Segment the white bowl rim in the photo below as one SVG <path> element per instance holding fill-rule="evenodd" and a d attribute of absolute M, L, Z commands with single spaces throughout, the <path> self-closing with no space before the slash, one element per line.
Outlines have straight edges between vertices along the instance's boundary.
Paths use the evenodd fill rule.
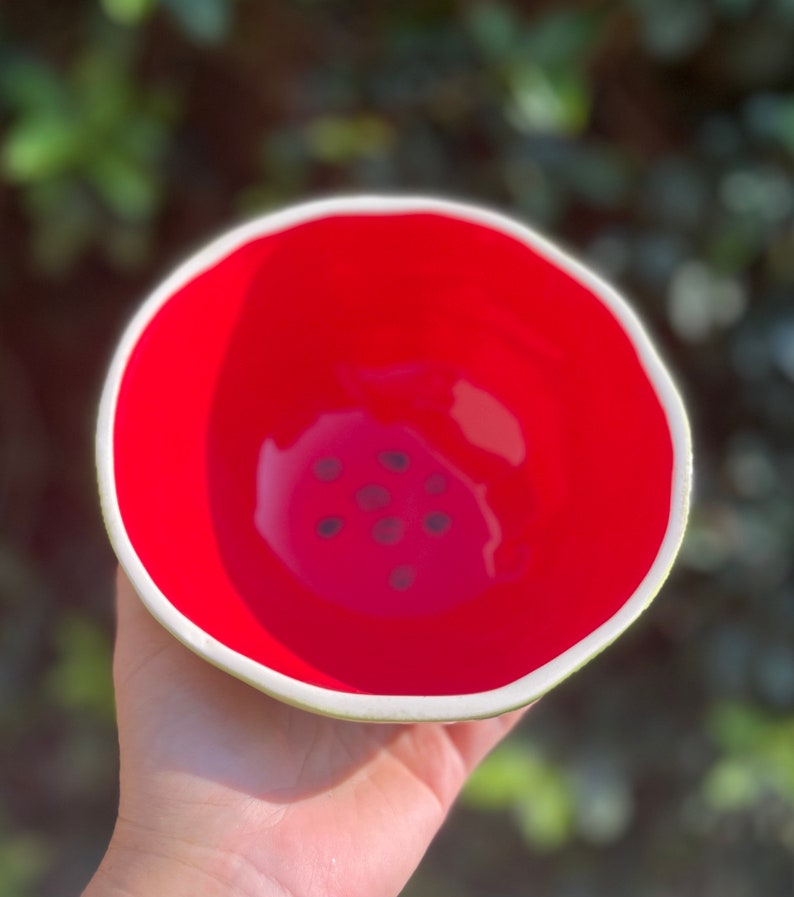
<path fill-rule="evenodd" d="M 300 203 L 262 215 L 225 233 L 183 262 L 149 295 L 124 331 L 111 363 L 100 400 L 96 440 L 96 458 L 101 507 L 109 537 L 121 565 L 146 607 L 160 623 L 185 645 L 211 663 L 264 692 L 295 706 L 339 718 L 368 721 L 453 721 L 494 716 L 531 703 L 589 661 L 631 625 L 654 598 L 669 573 L 683 537 L 689 509 L 692 474 L 691 432 L 681 397 L 638 317 L 616 290 L 566 252 L 528 226 L 489 208 L 463 201 L 420 195 L 356 195 L 332 197 Z M 610 309 L 630 339 L 664 409 L 673 443 L 673 468 L 670 519 L 656 557 L 639 586 L 614 615 L 581 640 L 550 661 L 507 685 L 481 692 L 456 695 L 382 695 L 344 692 L 310 684 L 276 671 L 222 644 L 177 610 L 153 581 L 126 531 L 117 498 L 113 459 L 113 430 L 119 390 L 130 355 L 153 317 L 177 290 L 251 240 L 333 215 L 392 215 L 434 213 L 487 227 L 522 242 L 585 286 Z"/>

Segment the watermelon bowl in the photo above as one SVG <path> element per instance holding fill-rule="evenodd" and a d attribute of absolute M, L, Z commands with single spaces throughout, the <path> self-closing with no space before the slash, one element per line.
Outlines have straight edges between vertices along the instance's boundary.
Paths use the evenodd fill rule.
<path fill-rule="evenodd" d="M 691 446 L 686 414 L 675 387 L 638 319 L 614 289 L 531 229 L 496 212 L 454 201 L 417 197 L 356 196 L 309 202 L 266 215 L 225 234 L 178 268 L 146 300 L 124 333 L 109 370 L 100 406 L 97 445 L 100 498 L 109 535 L 120 562 L 149 611 L 184 644 L 218 668 L 285 702 L 330 716 L 371 721 L 461 720 L 490 716 L 530 703 L 591 659 L 631 624 L 654 597 L 670 569 L 685 529 L 691 481 Z"/>

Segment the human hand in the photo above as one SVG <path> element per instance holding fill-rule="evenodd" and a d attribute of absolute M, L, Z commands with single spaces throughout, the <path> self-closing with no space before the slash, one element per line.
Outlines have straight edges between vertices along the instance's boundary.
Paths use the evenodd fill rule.
<path fill-rule="evenodd" d="M 125 576 L 118 575 L 118 623 L 114 668 L 120 749 L 120 805 L 117 823 L 106 856 L 82 897 L 197 897 L 396 897 L 416 867 L 472 769 L 520 719 L 522 710 L 489 720 L 448 725 L 431 723 L 391 725 L 339 721 L 302 711 L 273 700 L 198 658 L 167 632 L 145 610 Z"/>

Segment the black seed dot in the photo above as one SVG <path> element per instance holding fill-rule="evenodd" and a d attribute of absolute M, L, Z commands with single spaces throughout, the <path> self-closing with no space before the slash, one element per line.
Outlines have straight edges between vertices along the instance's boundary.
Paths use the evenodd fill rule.
<path fill-rule="evenodd" d="M 337 458 L 333 457 L 324 457 L 316 461 L 313 467 L 313 471 L 316 478 L 324 482 L 329 482 L 335 480 L 340 476 L 342 469 L 341 461 Z"/>
<path fill-rule="evenodd" d="M 397 543 L 402 537 L 404 532 L 404 526 L 403 521 L 395 517 L 387 517 L 379 520 L 375 523 L 372 529 L 372 536 L 375 541 L 381 544 L 389 545 Z"/>
<path fill-rule="evenodd" d="M 323 518 L 319 520 L 316 527 L 316 531 L 319 536 L 327 539 L 336 536 L 342 529 L 344 522 L 341 517 L 332 516 Z"/>
<path fill-rule="evenodd" d="M 424 526 L 426 531 L 430 534 L 436 536 L 445 534 L 449 529 L 451 525 L 451 518 L 443 512 L 437 511 L 427 514 L 424 520 Z"/>
<path fill-rule="evenodd" d="M 356 492 L 355 499 L 360 509 L 364 511 L 374 511 L 382 509 L 388 506 L 391 501 L 391 496 L 389 492 L 385 487 L 375 484 L 371 484 L 361 488 Z"/>
<path fill-rule="evenodd" d="M 393 472 L 405 472 L 408 468 L 410 464 L 410 458 L 408 454 L 400 451 L 389 450 L 378 453 L 378 459 L 382 466 Z"/>
<path fill-rule="evenodd" d="M 393 569 L 390 575 L 389 582 L 390 586 L 396 590 L 403 591 L 407 589 L 413 584 L 415 577 L 415 569 L 409 565 L 401 565 Z"/>
<path fill-rule="evenodd" d="M 447 479 L 443 474 L 437 473 L 429 476 L 426 480 L 424 486 L 426 493 L 433 495 L 438 495 L 444 493 L 448 487 Z"/>

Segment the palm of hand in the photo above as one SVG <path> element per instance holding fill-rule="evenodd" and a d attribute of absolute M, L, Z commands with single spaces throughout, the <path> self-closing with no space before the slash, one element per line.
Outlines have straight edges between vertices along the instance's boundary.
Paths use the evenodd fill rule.
<path fill-rule="evenodd" d="M 220 885 L 219 893 L 394 897 L 410 877 L 472 768 L 517 722 L 520 712 L 481 722 L 454 724 L 373 725 L 332 720 L 295 709 L 271 699 L 204 663 L 163 630 L 141 605 L 125 578 L 119 577 L 119 627 L 114 665 L 121 751 L 121 799 L 115 846 L 134 853 L 157 851 L 162 861 L 179 863 L 189 873 Z"/>

